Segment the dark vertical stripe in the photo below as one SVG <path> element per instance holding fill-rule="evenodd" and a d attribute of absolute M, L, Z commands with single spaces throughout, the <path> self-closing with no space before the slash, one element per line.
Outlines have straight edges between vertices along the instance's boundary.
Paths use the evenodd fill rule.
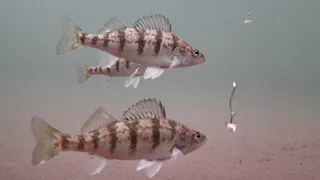
<path fill-rule="evenodd" d="M 96 45 L 98 40 L 98 36 L 96 35 L 92 38 L 91 43 L 91 45 L 94 46 Z"/>
<path fill-rule="evenodd" d="M 109 32 L 105 34 L 104 38 L 103 47 L 106 48 L 107 48 L 110 41 L 109 36 Z"/>
<path fill-rule="evenodd" d="M 86 38 L 87 40 L 87 33 L 82 33 L 79 38 L 81 44 L 84 45 L 85 43 Z"/>
<path fill-rule="evenodd" d="M 78 150 L 83 150 L 85 145 L 85 139 L 83 135 L 80 135 L 77 137 L 79 142 L 78 146 Z"/>
<path fill-rule="evenodd" d="M 159 119 L 155 118 L 153 118 L 152 121 L 152 137 L 153 141 L 152 150 L 153 150 L 159 146 L 160 142 L 160 123 Z"/>
<path fill-rule="evenodd" d="M 70 136 L 68 135 L 62 135 L 61 138 L 62 138 L 61 143 L 61 148 L 62 150 L 66 150 L 68 147 L 69 142 L 68 138 L 70 138 Z"/>
<path fill-rule="evenodd" d="M 173 42 L 172 47 L 172 51 L 176 50 L 174 49 L 178 47 L 178 39 L 179 41 L 178 37 L 177 37 L 173 34 L 172 33 L 172 38 Z"/>
<path fill-rule="evenodd" d="M 111 69 L 108 67 L 107 68 L 107 72 L 109 76 L 111 72 Z"/>
<path fill-rule="evenodd" d="M 130 62 L 126 60 L 125 63 L 126 68 L 129 69 L 130 67 Z"/>
<path fill-rule="evenodd" d="M 134 154 L 135 153 L 137 149 L 138 137 L 137 129 L 138 129 L 137 125 L 139 124 L 139 121 L 135 121 L 137 120 L 133 121 L 130 123 L 129 123 L 130 139 L 130 152 Z"/>
<path fill-rule="evenodd" d="M 163 118 L 166 118 L 166 111 L 164 106 L 163 106 L 161 101 L 159 101 L 159 105 L 161 110 L 161 115 L 162 113 Z"/>
<path fill-rule="evenodd" d="M 94 131 L 92 137 L 93 148 L 96 149 L 100 148 L 99 147 L 99 137 L 100 133 L 98 131 Z"/>
<path fill-rule="evenodd" d="M 163 35 L 162 31 L 158 30 L 157 33 L 156 38 L 156 42 L 154 46 L 154 54 L 156 57 L 159 53 L 161 48 L 161 46 L 163 39 Z"/>
<path fill-rule="evenodd" d="M 109 148 L 111 155 L 113 154 L 116 148 L 118 139 L 117 134 L 117 133 L 116 129 L 114 125 L 109 125 L 108 127 L 108 131 L 110 134 L 109 133 L 110 138 L 110 142 L 109 143 L 110 147 Z"/>
<path fill-rule="evenodd" d="M 99 69 L 98 67 L 94 67 L 94 72 L 97 73 Z"/>
<path fill-rule="evenodd" d="M 136 29 L 136 30 L 138 34 L 138 40 L 137 42 L 138 46 L 138 50 L 137 48 L 138 55 L 139 55 L 143 54 L 145 45 L 146 44 L 145 35 L 145 29 Z"/>
<path fill-rule="evenodd" d="M 99 66 L 99 73 L 102 73 L 103 70 L 101 66 Z"/>
<path fill-rule="evenodd" d="M 119 59 L 116 63 L 116 71 L 119 72 L 120 70 L 120 61 Z"/>
<path fill-rule="evenodd" d="M 177 125 L 175 121 L 171 120 L 169 120 L 169 124 L 171 128 L 171 135 L 170 140 L 173 140 L 176 134 L 176 125 Z"/>
<path fill-rule="evenodd" d="M 123 52 L 124 51 L 125 43 L 126 45 L 126 40 L 125 35 L 126 37 L 125 30 L 119 30 L 118 32 L 119 46 L 119 52 Z"/>

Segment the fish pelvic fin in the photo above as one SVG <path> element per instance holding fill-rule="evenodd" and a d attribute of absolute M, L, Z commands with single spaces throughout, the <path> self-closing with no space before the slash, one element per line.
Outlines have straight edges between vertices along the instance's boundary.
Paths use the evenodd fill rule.
<path fill-rule="evenodd" d="M 57 45 L 56 50 L 57 55 L 61 55 L 77 49 L 81 47 L 83 47 L 83 45 L 79 37 L 87 33 L 74 23 L 73 22 L 69 17 L 64 17 L 63 20 L 62 36 Z"/>
<path fill-rule="evenodd" d="M 126 88 L 130 87 L 131 85 L 135 88 L 137 88 L 137 86 L 138 86 L 140 81 L 140 77 L 130 77 L 132 76 L 128 77 L 125 81 L 125 84 L 124 84 Z"/>
<path fill-rule="evenodd" d="M 36 141 L 36 145 L 33 151 L 32 158 L 32 163 L 33 165 L 44 164 L 45 162 L 59 154 L 60 150 L 60 146 L 62 142 L 60 139 L 63 134 L 58 130 L 54 128 L 42 119 L 36 116 L 33 116 L 31 120 L 31 126 L 32 132 Z"/>
<path fill-rule="evenodd" d="M 153 178 L 161 169 L 163 165 L 163 161 L 152 161 L 144 160 L 140 160 L 136 168 L 136 171 L 140 171 L 143 170 L 146 175 L 150 178 Z"/>
<path fill-rule="evenodd" d="M 82 84 L 90 78 L 91 74 L 89 72 L 89 66 L 87 65 L 83 66 L 85 67 L 81 66 L 77 66 L 77 82 L 80 84 Z"/>

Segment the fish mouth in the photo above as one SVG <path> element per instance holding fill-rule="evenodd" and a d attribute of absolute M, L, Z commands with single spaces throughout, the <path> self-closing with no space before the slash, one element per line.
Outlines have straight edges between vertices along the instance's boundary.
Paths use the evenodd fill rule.
<path fill-rule="evenodd" d="M 200 58 L 202 59 L 199 59 L 193 62 L 193 65 L 198 65 L 202 64 L 206 62 L 205 58 Z"/>

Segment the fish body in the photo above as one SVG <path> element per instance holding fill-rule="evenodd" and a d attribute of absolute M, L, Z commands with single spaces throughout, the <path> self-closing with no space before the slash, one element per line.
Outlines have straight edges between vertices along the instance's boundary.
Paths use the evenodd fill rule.
<path fill-rule="evenodd" d="M 103 75 L 111 77 L 127 77 L 126 81 L 125 82 L 125 87 L 128 87 L 132 85 L 136 88 L 138 86 L 140 79 L 141 76 L 143 76 L 147 68 L 147 66 L 129 61 L 128 61 L 123 58 L 119 58 L 110 54 L 106 52 L 100 52 L 99 54 L 100 58 L 98 64 L 96 65 L 90 66 L 86 65 L 83 67 L 78 66 L 78 83 L 81 84 L 86 81 L 90 77 L 93 75 Z M 167 67 L 158 67 L 158 69 L 161 69 L 158 74 L 154 74 L 154 75 L 147 77 L 154 79 L 160 76 L 164 73 L 165 70 L 170 69 Z M 178 68 L 185 67 L 183 64 L 181 64 L 173 68 Z"/>
<path fill-rule="evenodd" d="M 59 55 L 72 51 L 81 47 L 90 47 L 105 51 L 117 57 L 125 59 L 129 61 L 148 66 L 150 69 L 149 73 L 156 71 L 154 67 L 171 68 L 179 65 L 186 66 L 201 64 L 205 62 L 205 55 L 197 49 L 190 45 L 172 32 L 171 25 L 168 19 L 164 16 L 159 14 L 154 15 L 146 16 L 138 19 L 134 24 L 133 27 L 128 27 L 121 22 L 116 18 L 112 18 L 106 23 L 105 27 L 100 30 L 98 34 L 90 34 L 84 31 L 74 23 L 69 18 L 65 18 L 64 34 L 57 46 L 56 52 Z"/>
<path fill-rule="evenodd" d="M 182 124 L 174 120 L 166 118 L 165 110 L 161 103 L 155 99 L 141 100 L 130 108 L 124 113 L 122 118 L 117 119 L 101 107 L 96 110 L 84 124 L 81 128 L 81 134 L 73 136 L 58 130 L 53 127 L 40 118 L 35 116 L 32 119 L 32 131 L 37 142 L 36 146 L 33 152 L 32 161 L 32 165 L 43 163 L 64 151 L 68 151 L 85 152 L 101 159 L 101 163 L 97 169 L 97 173 L 101 171 L 106 164 L 106 159 L 129 160 L 142 160 L 138 166 L 137 170 L 145 169 L 149 177 L 154 176 L 160 169 L 164 161 L 176 158 L 176 152 L 180 152 L 185 155 L 190 153 L 204 145 L 206 141 L 205 135 Z M 157 168 L 147 169 L 154 166 Z"/>
<path fill-rule="evenodd" d="M 144 71 L 146 68 L 147 67 L 139 64 L 129 62 L 124 59 L 120 58 L 113 66 L 109 67 L 102 65 L 91 66 L 87 66 L 86 70 L 90 75 L 94 75 L 101 74 L 112 77 L 126 77 L 132 75 L 135 71 L 135 70 L 139 68 L 140 70 L 133 76 L 140 76 L 144 74 Z"/>
<path fill-rule="evenodd" d="M 135 63 L 129 62 L 122 58 L 119 58 L 108 53 L 103 52 L 99 52 L 101 57 L 97 65 L 91 66 L 85 65 L 84 67 L 78 66 L 78 83 L 81 84 L 88 80 L 92 75 L 103 75 L 111 77 L 109 78 L 116 77 L 127 77 L 126 81 L 125 82 L 125 87 L 128 87 L 132 85 L 132 86 L 136 88 L 140 82 L 140 78 L 144 73 L 147 67 L 143 65 Z"/>
<path fill-rule="evenodd" d="M 92 66 L 85 65 L 84 67 L 80 66 L 78 68 L 78 83 L 82 84 L 84 82 L 89 79 L 92 75 L 103 75 L 111 77 L 130 77 L 135 78 L 143 75 L 145 70 L 147 67 L 140 64 L 132 63 L 130 63 L 130 62 L 120 58 L 115 64 L 110 67 L 100 64 Z"/>

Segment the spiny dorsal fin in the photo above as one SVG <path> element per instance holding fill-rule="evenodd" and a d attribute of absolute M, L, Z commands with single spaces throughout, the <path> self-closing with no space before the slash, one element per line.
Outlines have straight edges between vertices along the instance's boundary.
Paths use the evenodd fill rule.
<path fill-rule="evenodd" d="M 89 118 L 83 125 L 81 128 L 81 134 L 82 134 L 96 130 L 104 126 L 106 126 L 113 123 L 117 121 L 117 119 L 112 116 L 107 110 L 102 107 L 99 107 Z"/>
<path fill-rule="evenodd" d="M 172 32 L 172 26 L 168 18 L 161 14 L 153 14 L 151 15 L 142 17 L 135 21 L 133 25 L 134 28 L 148 29 L 152 29 L 157 30 L 168 32 Z"/>
<path fill-rule="evenodd" d="M 162 118 L 166 118 L 166 113 L 165 108 L 162 104 L 161 101 L 156 101 L 158 100 L 154 98 L 150 98 L 148 99 L 144 99 L 139 101 L 131 107 L 126 110 L 123 114 L 122 118 L 128 120 L 137 120 L 147 118 L 155 118 L 159 119 Z"/>
<path fill-rule="evenodd" d="M 127 28 L 127 26 L 121 22 L 118 18 L 114 17 L 113 17 L 111 18 L 107 21 L 107 23 L 97 32 L 100 34 L 104 34 L 108 32 L 115 31 Z"/>

